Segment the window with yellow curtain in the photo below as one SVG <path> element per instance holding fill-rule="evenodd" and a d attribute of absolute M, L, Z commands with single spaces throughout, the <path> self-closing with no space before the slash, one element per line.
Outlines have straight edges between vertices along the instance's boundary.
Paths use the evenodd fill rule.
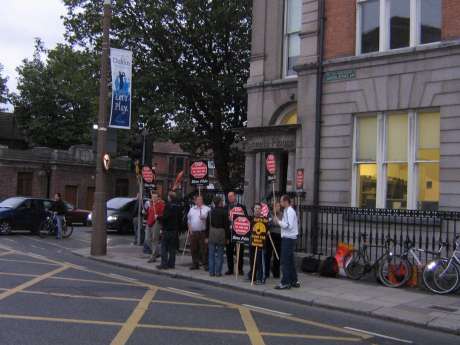
<path fill-rule="evenodd" d="M 439 112 L 420 112 L 417 117 L 417 151 L 416 153 L 417 165 L 418 185 L 417 208 L 429 210 L 437 210 L 439 206 L 439 180 L 440 140 L 440 116 Z"/>
<path fill-rule="evenodd" d="M 364 208 L 376 208 L 377 170 L 376 157 L 377 143 L 376 139 L 377 135 L 377 116 L 369 116 L 367 117 L 361 117 L 357 119 L 358 127 L 358 145 L 357 149 L 358 175 L 357 191 L 358 199 L 358 206 Z"/>

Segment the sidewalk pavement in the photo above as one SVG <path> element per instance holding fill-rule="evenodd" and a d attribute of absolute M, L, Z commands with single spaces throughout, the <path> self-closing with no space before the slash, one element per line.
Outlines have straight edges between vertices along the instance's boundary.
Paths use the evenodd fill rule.
<path fill-rule="evenodd" d="M 178 255 L 176 259 L 176 270 L 159 270 L 155 267 L 160 263 L 147 263 L 148 256 L 142 254 L 142 247 L 131 245 L 121 245 L 108 248 L 108 254 L 104 257 L 91 257 L 89 248 L 72 251 L 76 254 L 103 262 L 129 268 L 191 280 L 199 281 L 213 285 L 231 288 L 246 292 L 279 298 L 309 305 L 344 311 L 389 320 L 460 335 L 460 299 L 458 294 L 445 296 L 433 295 L 419 289 L 392 289 L 374 283 L 322 277 L 315 275 L 299 273 L 299 279 L 302 284 L 300 289 L 281 290 L 275 290 L 274 286 L 279 282 L 271 279 L 264 285 L 252 286 L 241 276 L 236 281 L 235 276 L 211 277 L 203 270 L 190 271 L 191 257 L 187 255 Z M 245 265 L 246 273 L 249 268 Z"/>

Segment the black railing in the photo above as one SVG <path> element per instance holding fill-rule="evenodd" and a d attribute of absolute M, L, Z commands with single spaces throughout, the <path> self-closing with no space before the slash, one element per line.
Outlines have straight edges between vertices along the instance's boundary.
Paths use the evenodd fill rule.
<path fill-rule="evenodd" d="M 386 237 L 395 240 L 394 250 L 398 252 L 406 240 L 410 240 L 417 247 L 429 251 L 437 252 L 442 242 L 449 244 L 442 254 L 449 254 L 453 249 L 453 243 L 456 236 L 460 234 L 460 212 L 407 210 L 379 209 L 366 209 L 346 207 L 312 206 L 301 206 L 299 214 L 301 229 L 297 250 L 310 253 L 321 253 L 326 256 L 335 255 L 337 245 L 342 242 L 357 248 L 361 245 L 362 240 L 360 234 L 366 234 L 369 244 L 376 247 L 370 247 L 370 254 L 373 259 L 377 258 L 382 252 Z M 431 256 L 427 252 L 421 257 L 425 261 L 429 260 Z"/>

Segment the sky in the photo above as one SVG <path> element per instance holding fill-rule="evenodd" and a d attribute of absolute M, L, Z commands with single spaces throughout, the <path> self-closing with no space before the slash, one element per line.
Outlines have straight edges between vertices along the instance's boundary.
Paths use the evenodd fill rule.
<path fill-rule="evenodd" d="M 20 65 L 24 58 L 31 58 L 33 54 L 34 44 L 34 37 L 40 37 L 44 42 L 46 48 L 52 48 L 58 43 L 64 42 L 64 28 L 62 19 L 60 17 L 66 13 L 65 7 L 61 0 L 0 0 L 1 9 L 0 14 L 0 62 L 4 67 L 2 76 L 9 76 L 8 87 L 10 92 L 16 91 L 17 75 L 15 68 Z"/>

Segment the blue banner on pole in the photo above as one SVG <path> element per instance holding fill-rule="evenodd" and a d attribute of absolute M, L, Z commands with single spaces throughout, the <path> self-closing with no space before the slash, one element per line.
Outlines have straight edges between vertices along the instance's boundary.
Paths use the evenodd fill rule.
<path fill-rule="evenodd" d="M 110 54 L 111 64 L 112 86 L 112 92 L 111 113 L 109 127 L 123 129 L 130 129 L 131 125 L 131 96 L 132 74 L 132 51 L 111 48 Z"/>

